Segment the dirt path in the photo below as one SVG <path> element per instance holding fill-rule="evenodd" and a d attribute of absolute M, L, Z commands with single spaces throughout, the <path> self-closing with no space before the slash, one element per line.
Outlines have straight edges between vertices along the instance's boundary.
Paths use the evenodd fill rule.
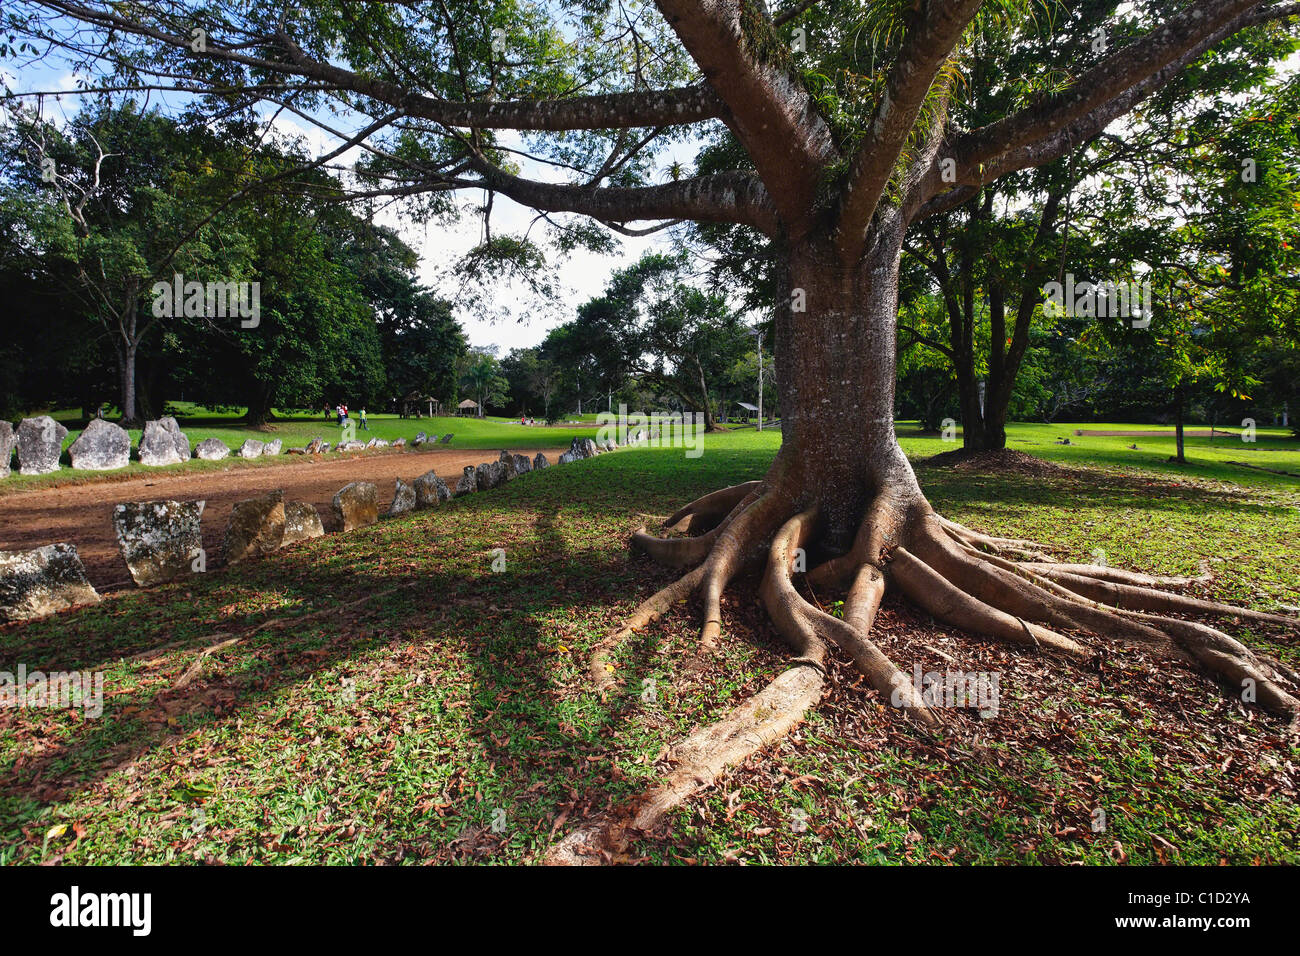
<path fill-rule="evenodd" d="M 170 474 L 163 471 L 130 480 L 88 483 L 16 493 L 0 497 L 0 550 L 24 550 L 61 542 L 76 544 L 92 583 L 101 591 L 130 585 L 129 575 L 119 553 L 111 522 L 111 508 L 121 502 L 169 499 L 188 500 L 204 499 L 207 503 L 202 520 L 204 547 L 210 556 L 220 556 L 227 519 L 235 502 L 282 488 L 286 499 L 311 502 L 321 516 L 327 531 L 338 530 L 331 506 L 333 495 L 350 481 L 369 480 L 379 487 L 382 508 L 386 509 L 393 495 L 395 478 L 410 480 L 432 469 L 453 488 L 464 467 L 496 459 L 498 453 L 488 449 L 468 450 L 432 449 L 313 460 L 286 456 L 283 464 L 252 468 Z M 553 464 L 564 448 L 514 448 L 510 451 L 534 457 L 540 449 Z"/>

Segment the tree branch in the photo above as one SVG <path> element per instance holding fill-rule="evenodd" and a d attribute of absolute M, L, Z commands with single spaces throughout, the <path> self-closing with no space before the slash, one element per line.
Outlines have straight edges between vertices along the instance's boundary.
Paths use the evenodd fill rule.
<path fill-rule="evenodd" d="M 756 0 L 656 0 L 657 6 L 700 69 L 710 87 L 727 106 L 722 117 L 753 160 L 785 227 L 797 235 L 808 227 L 821 170 L 837 156 L 829 128 L 806 89 L 789 68 L 784 42 L 773 32 L 772 23 Z"/>
<path fill-rule="evenodd" d="M 209 38 L 205 52 L 191 54 L 282 74 L 312 79 L 383 102 L 407 114 L 451 127 L 543 131 L 558 131 L 688 125 L 722 116 L 723 104 L 705 84 L 660 91 L 645 90 L 537 101 L 472 102 L 449 101 L 411 92 L 396 84 L 311 58 L 282 30 L 268 39 L 285 50 L 286 60 L 274 60 L 247 54 Z M 189 52 L 191 40 L 107 10 L 63 0 L 38 0 L 42 5 L 80 21 L 150 39 Z"/>
<path fill-rule="evenodd" d="M 910 221 L 955 207 L 969 195 L 968 190 L 1020 169 L 1043 165 L 1068 153 L 1072 148 L 1101 133 L 1110 122 L 1125 114 L 1224 39 L 1243 29 L 1300 13 L 1300 4 L 1271 5 L 1253 0 L 1199 0 L 1163 26 L 1110 55 L 1080 77 L 1069 89 L 992 124 L 958 137 L 945 152 L 957 161 L 958 173 L 955 184 L 942 183 L 938 161 L 931 166 L 908 201 Z"/>
<path fill-rule="evenodd" d="M 861 255 L 867 229 L 900 155 L 913 131 L 918 116 L 939 71 L 956 46 L 964 29 L 976 14 L 983 0 L 921 0 L 907 15 L 902 43 L 865 137 L 854 158 L 840 206 L 838 223 L 841 251 L 847 260 L 854 261 Z"/>
<path fill-rule="evenodd" d="M 776 216 L 762 182 L 752 173 L 736 172 L 697 177 L 667 184 L 645 187 L 594 187 L 544 183 L 515 176 L 500 169 L 479 155 L 470 164 L 482 178 L 482 186 L 502 193 L 520 204 L 544 211 L 579 213 L 606 222 L 621 223 L 642 220 L 689 220 L 746 224 L 772 236 L 777 230 Z"/>

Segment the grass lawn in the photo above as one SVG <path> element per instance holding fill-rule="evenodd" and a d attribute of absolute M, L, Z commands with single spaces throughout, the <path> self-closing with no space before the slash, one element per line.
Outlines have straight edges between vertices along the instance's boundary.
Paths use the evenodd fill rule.
<path fill-rule="evenodd" d="M 711 489 L 762 475 L 780 434 L 748 430 L 707 437 L 704 456 L 687 460 L 678 449 L 633 449 L 514 480 L 506 487 L 345 535 L 327 536 L 267 558 L 0 632 L 0 669 L 103 671 L 105 701 L 99 720 L 66 710 L 0 710 L 0 862 L 153 863 L 171 861 L 307 863 L 525 862 L 587 814 L 637 793 L 665 771 L 669 746 L 699 724 L 719 717 L 782 670 L 786 654 L 745 579 L 728 592 L 720 658 L 695 667 L 696 606 L 683 604 L 625 648 L 618 662 L 626 689 L 603 701 L 592 693 L 584 668 L 593 643 L 672 574 L 626 552 L 630 531 Z M 664 828 L 635 844 L 633 858 L 668 862 L 1201 863 L 1300 862 L 1296 742 L 1275 719 L 1241 705 L 1196 673 L 1120 648 L 1092 670 L 960 635 L 890 595 L 873 636 L 905 671 L 948 667 L 1000 673 L 998 716 L 957 720 L 948 738 L 927 738 L 910 728 L 845 666 L 833 665 L 827 699 L 800 729 L 673 813 Z M 1300 472 L 1300 443 L 1261 435 L 1255 446 L 1189 439 L 1192 467 L 1167 465 L 1173 439 L 1073 437 L 1073 426 L 1014 426 L 1011 447 L 1078 468 L 1039 478 L 933 466 L 917 470 L 934 505 L 973 528 L 1058 542 L 1069 558 L 1168 573 L 1194 572 L 1205 558 L 1217 575 L 1199 594 L 1270 608 L 1300 605 L 1300 480 L 1227 464 L 1234 459 Z M 1294 633 L 1228 624 L 1226 630 L 1298 666 Z M 492 448 L 525 442 L 460 419 L 436 428 Z M 917 459 L 954 447 L 901 426 L 904 448 Z M 372 418 L 375 435 L 412 434 L 429 423 Z M 286 445 L 332 431 L 291 422 Z M 192 440 L 228 430 L 187 425 Z M 506 570 L 491 570 L 496 548 L 505 549 Z"/>

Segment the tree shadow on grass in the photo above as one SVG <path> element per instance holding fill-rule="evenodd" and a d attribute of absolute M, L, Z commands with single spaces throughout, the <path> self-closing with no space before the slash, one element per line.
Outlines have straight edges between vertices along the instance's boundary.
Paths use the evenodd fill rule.
<path fill-rule="evenodd" d="M 556 612 L 582 618 L 591 607 L 643 590 L 644 570 L 602 553 L 573 554 L 558 507 L 540 509 L 528 520 L 490 523 L 488 500 L 471 501 L 459 511 L 458 525 L 478 521 L 520 534 L 509 547 L 506 573 L 492 574 L 481 546 L 503 537 L 491 532 L 481 539 L 438 527 L 450 510 L 382 524 L 370 532 L 326 538 L 294 550 L 152 591 L 126 594 L 100 605 L 0 631 L 0 669 L 106 671 L 104 714 L 93 720 L 72 712 L 24 714 L 35 752 L 6 761 L 0 791 L 6 832 L 51 804 L 74 799 L 121 769 L 181 740 L 239 719 L 266 719 L 257 712 L 317 676 L 392 644 L 397 631 L 405 648 L 436 647 L 470 675 L 471 732 L 491 764 L 494 780 L 478 786 L 516 795 L 536 824 L 563 803 L 610 779 L 607 745 L 633 715 L 628 708 L 585 699 L 585 645 L 571 648 L 577 675 L 556 668 L 556 638 L 545 625 Z M 202 653 L 226 641 L 243 641 L 216 651 L 201 665 Z M 19 728 L 19 716 L 0 714 L 11 733 Z M 547 783 L 540 794 L 526 790 L 543 774 Z M 161 667 L 149 668 L 150 655 L 161 647 Z M 50 716 L 61 726 L 51 733 Z"/>
<path fill-rule="evenodd" d="M 1050 477 L 1022 476 L 931 465 L 921 461 L 914 463 L 923 488 L 931 501 L 958 504 L 971 509 L 992 511 L 1012 504 L 1027 507 L 1058 507 L 1066 503 L 1072 510 L 1135 509 L 1185 514 L 1194 511 L 1275 516 L 1294 514 L 1295 508 L 1283 502 L 1269 503 L 1261 497 L 1267 493 L 1253 489 L 1213 488 L 1198 484 L 1176 483 L 1170 477 L 1122 474 L 1091 469 L 1066 469 Z"/>

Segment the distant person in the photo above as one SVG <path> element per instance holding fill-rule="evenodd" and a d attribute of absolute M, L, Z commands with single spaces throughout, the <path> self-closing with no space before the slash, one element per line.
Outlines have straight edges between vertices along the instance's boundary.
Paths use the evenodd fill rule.
<path fill-rule="evenodd" d="M 368 422 L 366 409 L 362 408 L 359 413 L 360 424 L 362 429 L 368 431 Z"/>

